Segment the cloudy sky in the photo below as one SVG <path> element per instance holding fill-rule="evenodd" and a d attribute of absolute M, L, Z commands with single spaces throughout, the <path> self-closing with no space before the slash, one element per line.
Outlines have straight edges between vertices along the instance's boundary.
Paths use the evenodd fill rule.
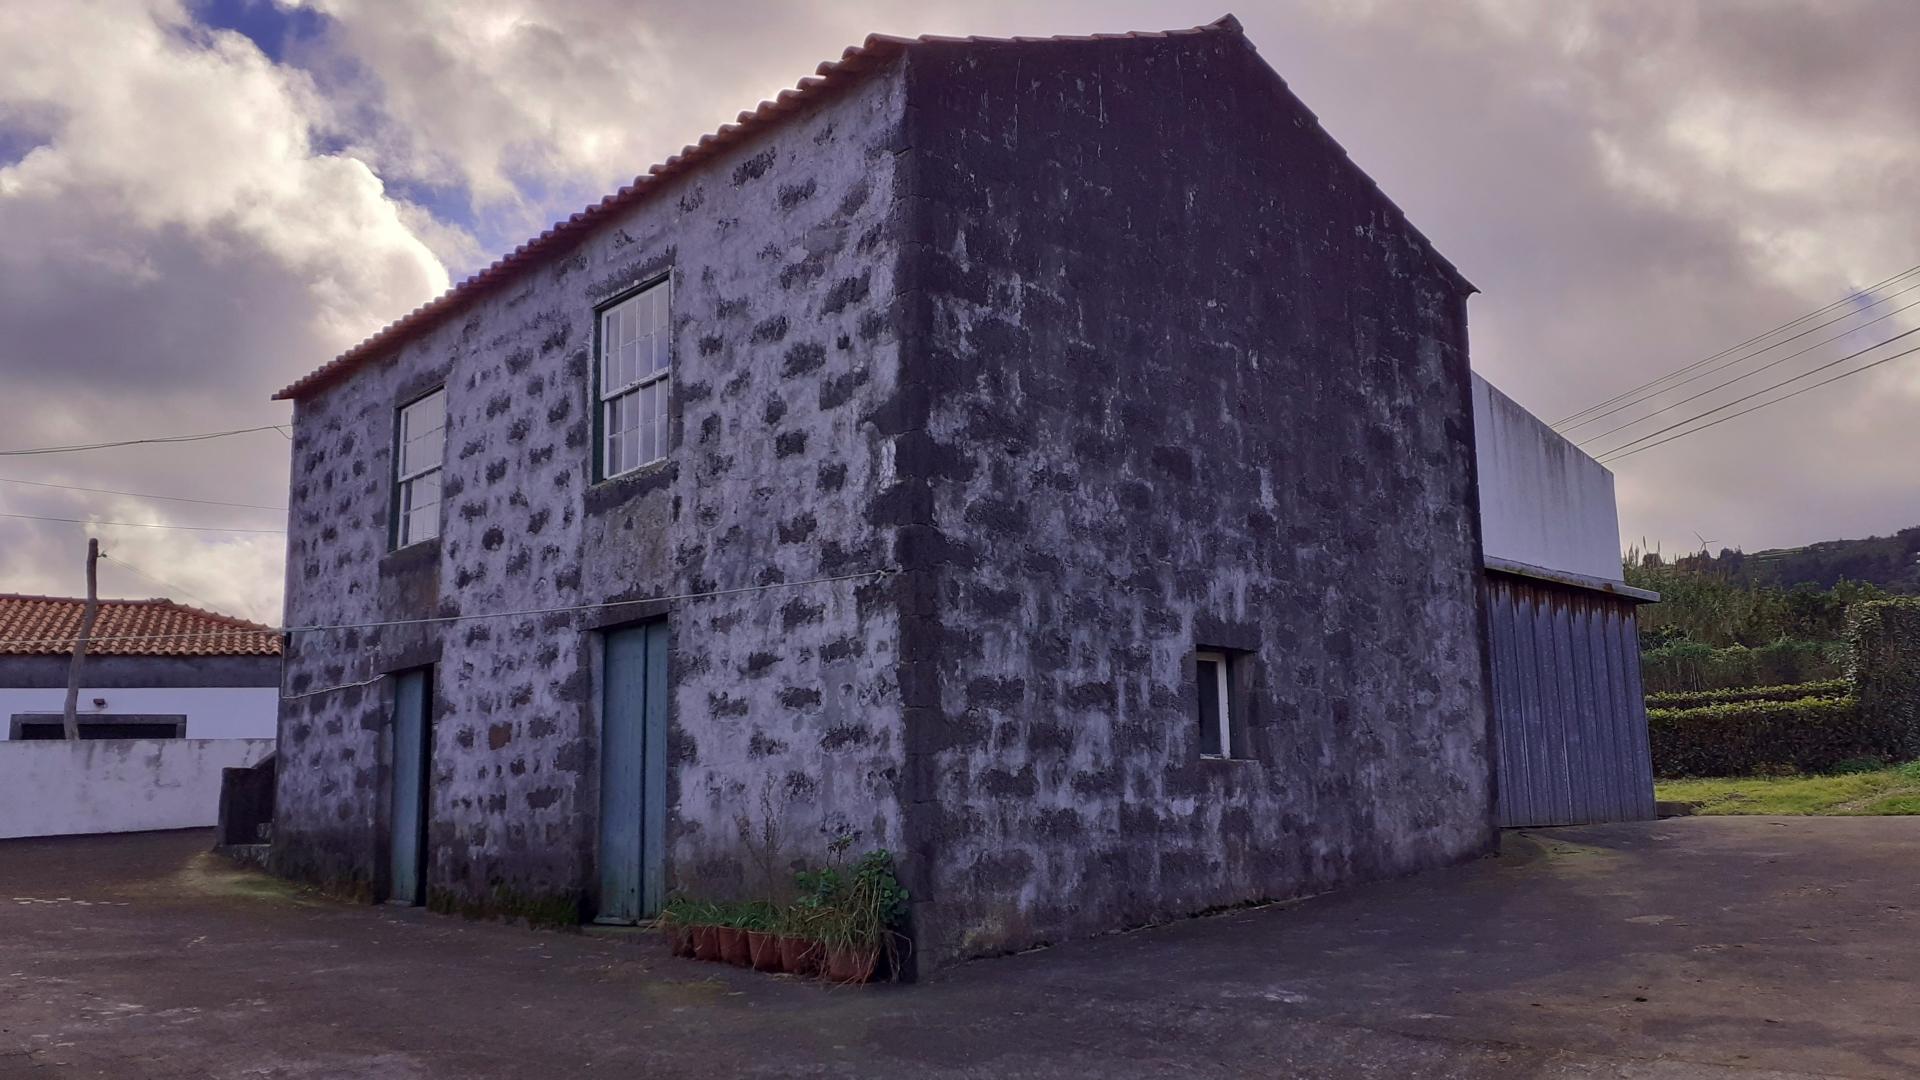
<path fill-rule="evenodd" d="M 0 0 L 0 450 L 285 424 L 291 412 L 268 395 L 544 226 L 623 182 L 872 32 L 1047 34 L 1189 26 L 1217 18 L 1222 3 L 916 2 L 651 3 L 646 0 Z M 1252 39 L 1332 132 L 1483 292 L 1471 304 L 1475 367 L 1536 413 L 1554 421 L 1920 263 L 1920 6 L 1886 3 L 1266 0 L 1236 10 Z M 1624 538 L 1685 550 L 1705 538 L 1751 550 L 1919 524 L 1920 355 L 1615 463 Z M 289 466 L 286 437 L 272 429 L 199 443 L 0 459 L 0 514 L 259 530 L 280 528 Z M 102 526 L 105 595 L 190 598 L 269 621 L 278 618 L 282 540 L 277 534 Z M 0 591 L 77 592 L 85 531 L 80 525 L 0 516 Z M 1919 308 L 1861 329 L 1764 374 L 1595 443 L 1599 450 L 1920 324 Z M 1584 439 L 1721 381 L 1713 377 L 1575 432 Z M 174 496 L 194 502 L 36 486 L 21 481 Z M 1920 298 L 1919 291 L 1860 313 L 1858 323 Z M 1840 335 L 1843 322 L 1764 359 Z"/>

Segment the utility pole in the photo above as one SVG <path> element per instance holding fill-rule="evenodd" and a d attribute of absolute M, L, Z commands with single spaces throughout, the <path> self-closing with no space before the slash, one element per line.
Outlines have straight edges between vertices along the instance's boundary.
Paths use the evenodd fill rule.
<path fill-rule="evenodd" d="M 64 735 L 68 741 L 79 741 L 76 712 L 84 658 L 97 613 L 97 565 L 99 550 L 97 538 L 89 538 L 86 567 L 87 592 L 70 665 L 63 717 Z"/>

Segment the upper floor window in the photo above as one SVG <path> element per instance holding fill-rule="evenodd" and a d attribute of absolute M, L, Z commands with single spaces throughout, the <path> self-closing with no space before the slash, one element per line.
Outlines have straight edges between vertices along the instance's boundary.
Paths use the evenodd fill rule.
<path fill-rule="evenodd" d="M 669 286 L 664 280 L 601 310 L 599 384 L 602 478 L 611 478 L 666 456 L 668 448 L 668 401 L 671 365 L 669 322 Z"/>
<path fill-rule="evenodd" d="M 396 456 L 397 509 L 396 546 L 404 546 L 436 537 L 440 529 L 441 471 L 444 458 L 446 416 L 444 389 L 438 389 L 401 408 Z"/>

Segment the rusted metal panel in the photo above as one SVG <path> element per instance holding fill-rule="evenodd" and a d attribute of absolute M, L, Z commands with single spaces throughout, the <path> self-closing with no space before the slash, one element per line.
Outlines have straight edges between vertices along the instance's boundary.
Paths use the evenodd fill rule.
<path fill-rule="evenodd" d="M 1511 575 L 1489 574 L 1483 579 L 1492 659 L 1492 706 L 1496 727 L 1498 811 L 1501 826 L 1550 825 L 1653 818 L 1654 806 L 1644 704 L 1641 692 L 1634 599 Z"/>

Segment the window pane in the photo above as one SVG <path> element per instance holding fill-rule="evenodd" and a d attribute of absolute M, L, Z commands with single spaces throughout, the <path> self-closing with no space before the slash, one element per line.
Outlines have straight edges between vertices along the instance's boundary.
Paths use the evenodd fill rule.
<path fill-rule="evenodd" d="M 610 476 L 622 471 L 623 465 L 618 454 L 619 438 L 617 424 L 618 400 L 607 402 L 604 407 L 603 430 L 603 474 Z"/>
<path fill-rule="evenodd" d="M 400 519 L 398 541 L 401 546 L 437 536 L 438 529 L 441 479 L 439 471 L 435 470 L 402 484 L 400 495 Z"/>
<path fill-rule="evenodd" d="M 1196 675 L 1198 694 L 1198 719 L 1200 731 L 1200 753 L 1209 756 L 1223 756 L 1221 713 L 1221 702 L 1219 696 L 1219 662 L 1211 659 L 1201 659 L 1196 662 Z"/>
<path fill-rule="evenodd" d="M 601 343 L 602 354 L 600 378 L 600 395 L 603 399 L 610 389 L 618 385 L 609 359 L 615 346 L 614 334 L 617 323 L 616 313 L 612 310 L 602 314 Z"/>
<path fill-rule="evenodd" d="M 600 395 L 606 397 L 648 376 L 666 369 L 671 361 L 667 334 L 669 301 L 667 288 L 664 283 L 623 301 L 602 314 Z"/>
<path fill-rule="evenodd" d="M 652 456 L 656 458 L 666 457 L 669 446 L 668 413 L 669 381 L 663 380 L 653 385 L 654 395 L 655 440 Z"/>
<path fill-rule="evenodd" d="M 398 466 L 399 475 L 404 476 L 441 465 L 444 455 L 445 429 L 445 399 L 443 391 L 437 391 L 403 408 L 400 419 L 401 442 Z"/>

